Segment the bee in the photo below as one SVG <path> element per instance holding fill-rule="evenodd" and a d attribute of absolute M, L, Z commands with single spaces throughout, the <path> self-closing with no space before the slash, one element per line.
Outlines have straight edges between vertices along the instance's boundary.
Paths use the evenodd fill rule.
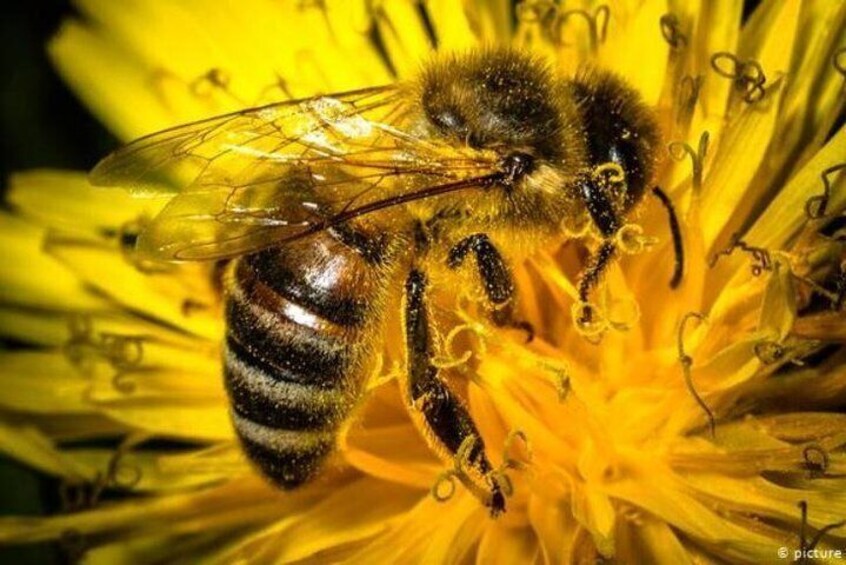
<path fill-rule="evenodd" d="M 357 402 L 373 365 L 391 297 L 399 291 L 406 357 L 403 393 L 417 426 L 436 453 L 454 458 L 461 452 L 472 490 L 495 516 L 506 509 L 505 495 L 473 418 L 433 362 L 435 347 L 430 299 L 432 270 L 477 279 L 493 324 L 532 329 L 515 316 L 516 289 L 509 264 L 543 242 L 562 237 L 562 225 L 592 222 L 602 241 L 584 269 L 578 291 L 584 302 L 615 254 L 615 237 L 629 211 L 640 201 L 654 169 L 659 136 L 653 116 L 634 90 L 612 74 L 596 71 L 569 78 L 555 75 L 542 61 L 512 49 L 488 49 L 433 58 L 411 82 L 277 103 L 199 121 L 143 137 L 103 159 L 90 174 L 94 184 L 160 191 L 179 190 L 139 236 L 136 252 L 149 259 L 173 261 L 230 260 L 225 279 L 224 377 L 234 426 L 246 455 L 270 480 L 288 490 L 315 478 L 335 444 L 337 433 Z M 625 189 L 621 195 L 593 173 L 599 165 L 612 163 L 625 173 Z M 531 243 L 508 260 L 502 251 L 514 239 Z"/>

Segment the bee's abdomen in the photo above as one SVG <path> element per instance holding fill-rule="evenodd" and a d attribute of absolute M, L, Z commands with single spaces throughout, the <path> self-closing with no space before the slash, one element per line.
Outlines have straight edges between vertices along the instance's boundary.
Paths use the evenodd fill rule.
<path fill-rule="evenodd" d="M 364 376 L 369 368 L 367 338 L 374 328 L 373 305 L 380 297 L 385 275 L 372 261 L 342 242 L 329 231 L 307 240 L 243 257 L 234 263 L 227 285 L 227 331 L 224 362 L 226 387 L 231 401 L 233 422 L 246 454 L 271 479 L 283 488 L 292 488 L 310 479 L 333 448 L 338 428 L 352 409 Z"/>

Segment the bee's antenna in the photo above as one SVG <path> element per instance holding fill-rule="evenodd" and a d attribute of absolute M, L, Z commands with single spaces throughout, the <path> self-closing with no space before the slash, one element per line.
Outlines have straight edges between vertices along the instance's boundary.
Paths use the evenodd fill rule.
<path fill-rule="evenodd" d="M 675 263 L 674 272 L 670 282 L 670 287 L 673 289 L 677 288 L 682 280 L 684 268 L 684 250 L 681 232 L 680 225 L 671 200 L 661 188 L 657 186 L 652 189 L 652 193 L 659 199 L 667 211 L 668 215 L 670 229 L 672 236 L 675 259 Z"/>

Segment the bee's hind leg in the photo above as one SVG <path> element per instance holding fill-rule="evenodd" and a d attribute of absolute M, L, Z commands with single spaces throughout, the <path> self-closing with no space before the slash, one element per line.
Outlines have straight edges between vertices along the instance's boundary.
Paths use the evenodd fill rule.
<path fill-rule="evenodd" d="M 452 270 L 460 267 L 468 254 L 472 251 L 475 256 L 480 278 L 486 295 L 493 308 L 490 315 L 493 322 L 498 326 L 519 328 L 527 332 L 527 342 L 531 342 L 534 337 L 534 327 L 528 322 L 515 319 L 514 306 L 514 299 L 516 291 L 512 276 L 509 268 L 502 256 L 486 234 L 480 233 L 469 236 L 455 244 L 450 250 L 448 260 L 448 265 Z"/>
<path fill-rule="evenodd" d="M 427 440 L 435 450 L 453 458 L 459 471 L 457 478 L 490 509 L 491 514 L 495 516 L 505 510 L 505 495 L 485 452 L 484 442 L 468 412 L 460 400 L 444 383 L 432 361 L 433 349 L 425 294 L 427 283 L 425 273 L 413 269 L 408 276 L 405 287 L 404 304 L 404 323 L 408 360 L 408 372 L 405 392 L 413 409 L 415 423 L 421 428 Z"/>

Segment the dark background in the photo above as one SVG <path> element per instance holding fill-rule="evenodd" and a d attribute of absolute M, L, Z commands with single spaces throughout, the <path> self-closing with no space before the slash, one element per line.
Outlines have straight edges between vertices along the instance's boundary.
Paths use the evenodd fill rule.
<path fill-rule="evenodd" d="M 46 42 L 58 29 L 62 19 L 76 13 L 68 0 L 30 0 L 24 2 L 4 3 L 0 10 L 0 77 L 2 81 L 0 113 L 0 160 L 0 186 L 5 187 L 8 176 L 15 171 L 42 167 L 65 168 L 83 170 L 91 168 L 99 158 L 117 145 L 115 139 L 93 119 L 61 81 L 50 65 L 45 49 Z M 56 512 L 58 484 L 0 456 L 0 515 L 34 515 Z M 50 543 L 36 546 L 0 548 L 0 563 L 63 563 L 72 559 L 64 552 Z M 745 17 L 761 0 L 746 0 Z"/>
<path fill-rule="evenodd" d="M 9 175 L 16 171 L 41 167 L 88 169 L 104 154 L 116 145 L 116 140 L 96 122 L 61 81 L 50 65 L 46 52 L 46 41 L 58 30 L 61 19 L 73 13 L 69 0 L 31 0 L 24 2 L 4 2 L 0 10 L 0 120 L 0 194 L 4 193 Z M 0 515 L 35 515 L 54 512 L 57 504 L 58 484 L 0 455 Z M 52 543 L 34 546 L 0 548 L 0 563 L 19 564 L 66 563 L 72 559 Z"/>

